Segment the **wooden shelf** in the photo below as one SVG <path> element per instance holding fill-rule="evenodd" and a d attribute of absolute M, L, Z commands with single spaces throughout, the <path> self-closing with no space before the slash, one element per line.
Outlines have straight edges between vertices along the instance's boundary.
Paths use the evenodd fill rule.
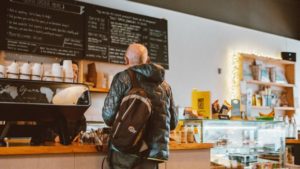
<path fill-rule="evenodd" d="M 274 111 L 284 111 L 287 115 L 291 115 L 295 113 L 296 108 L 295 107 L 294 92 L 296 85 L 295 74 L 296 68 L 296 63 L 288 60 L 284 60 L 279 57 L 276 58 L 268 56 L 261 56 L 253 54 L 239 53 L 237 63 L 235 67 L 238 71 L 233 75 L 238 77 L 234 80 L 238 79 L 246 83 L 245 89 L 251 89 L 253 94 L 262 91 L 262 87 L 270 87 L 270 91 L 276 91 L 278 94 L 278 99 L 280 99 L 281 95 L 280 93 L 285 93 L 288 104 L 292 106 L 288 107 L 274 107 Z M 279 70 L 281 74 L 284 74 L 285 78 L 288 83 L 272 82 L 266 82 L 252 79 L 251 74 L 253 78 L 253 73 L 250 65 L 252 65 L 254 61 L 258 61 L 262 63 L 262 67 L 266 68 L 273 67 L 277 70 Z M 259 111 L 263 113 L 270 113 L 273 107 L 267 106 L 266 107 L 260 106 L 261 107 L 256 106 L 252 106 L 252 109 Z M 237 92 L 237 97 L 241 97 L 241 91 Z M 234 82 L 237 89 L 240 87 L 238 83 Z M 271 77 L 268 78 L 271 80 Z M 249 80 L 250 78 L 253 80 Z"/>
<path fill-rule="evenodd" d="M 109 89 L 107 88 L 89 88 L 90 92 L 104 93 L 108 93 L 109 91 Z"/>
<path fill-rule="evenodd" d="M 285 111 L 293 111 L 296 109 L 293 107 L 274 107 L 275 110 L 279 110 L 280 112 L 280 110 Z M 271 109 L 271 107 L 263 106 L 252 106 L 252 109 Z"/>
<path fill-rule="evenodd" d="M 275 107 L 275 110 L 283 110 L 294 111 L 296 109 L 293 107 Z"/>
<path fill-rule="evenodd" d="M 268 63 L 279 64 L 291 65 L 295 65 L 295 62 L 286 60 L 279 59 L 268 57 L 262 56 L 258 56 L 253 54 L 249 54 L 241 53 L 240 55 L 245 58 L 250 59 L 255 59 L 263 61 Z"/>
<path fill-rule="evenodd" d="M 246 82 L 250 84 L 254 84 L 267 86 L 271 86 L 284 87 L 289 87 L 291 88 L 296 86 L 293 84 L 276 83 L 272 82 L 266 82 L 254 80 L 247 80 Z"/>

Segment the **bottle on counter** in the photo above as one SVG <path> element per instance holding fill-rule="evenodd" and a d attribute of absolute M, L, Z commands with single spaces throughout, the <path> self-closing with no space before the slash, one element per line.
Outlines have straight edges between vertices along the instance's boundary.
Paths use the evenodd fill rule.
<path fill-rule="evenodd" d="M 289 122 L 289 118 L 286 114 L 284 117 L 285 125 L 285 134 L 286 136 L 284 137 L 289 138 L 289 132 L 290 128 L 289 130 L 290 127 Z"/>
<path fill-rule="evenodd" d="M 285 118 L 285 122 L 286 134 L 286 138 L 295 139 L 297 134 L 296 133 L 297 129 L 296 128 L 296 124 L 293 116 L 291 117 L 290 117 L 286 115 Z"/>
<path fill-rule="evenodd" d="M 187 127 L 184 125 L 183 124 L 180 131 L 181 139 L 181 143 L 187 143 Z"/>
<path fill-rule="evenodd" d="M 297 139 L 297 128 L 296 121 L 293 115 L 291 118 L 290 116 L 289 126 L 290 124 L 289 131 L 289 137 L 295 139 Z"/>
<path fill-rule="evenodd" d="M 194 130 L 192 126 L 190 125 L 188 125 L 187 130 L 187 142 L 190 143 L 194 143 Z"/>
<path fill-rule="evenodd" d="M 201 143 L 201 133 L 199 127 L 200 129 L 199 125 L 195 125 L 193 126 L 194 130 L 194 139 L 196 143 Z"/>

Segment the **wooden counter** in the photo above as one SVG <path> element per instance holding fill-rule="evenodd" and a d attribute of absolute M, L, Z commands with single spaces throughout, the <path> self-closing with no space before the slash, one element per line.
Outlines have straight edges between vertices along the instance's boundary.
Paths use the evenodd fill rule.
<path fill-rule="evenodd" d="M 76 144 L 65 146 L 57 144 L 58 145 L 44 146 L 26 146 L 6 147 L 0 147 L 0 156 L 9 155 L 25 155 L 44 154 L 62 154 L 81 153 L 97 153 L 97 150 L 95 145 L 86 145 Z"/>
<path fill-rule="evenodd" d="M 300 140 L 292 139 L 286 139 L 286 143 L 287 145 L 291 145 L 300 144 Z"/>
<path fill-rule="evenodd" d="M 62 154 L 83 153 L 99 153 L 95 145 L 77 144 L 76 144 L 65 146 L 58 144 L 54 145 L 44 146 L 26 146 L 6 147 L 0 147 L 0 156 L 15 155 L 25 155 L 44 154 Z M 209 149 L 213 147 L 213 144 L 206 143 L 196 144 L 198 143 L 178 144 L 173 142 L 171 143 L 170 144 L 170 150 L 192 150 Z"/>
<path fill-rule="evenodd" d="M 169 159 L 166 163 L 166 169 L 186 169 L 190 168 L 195 169 L 210 169 L 210 150 L 213 146 L 213 144 L 204 143 L 198 144 L 194 143 L 182 144 L 178 144 L 175 142 L 171 142 L 170 145 L 170 154 Z"/>

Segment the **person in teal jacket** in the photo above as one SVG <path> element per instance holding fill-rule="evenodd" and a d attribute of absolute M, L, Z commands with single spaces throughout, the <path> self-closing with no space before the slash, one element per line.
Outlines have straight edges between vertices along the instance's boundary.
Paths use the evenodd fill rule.
<path fill-rule="evenodd" d="M 111 151 L 111 162 L 113 169 L 156 169 L 159 163 L 168 160 L 169 152 L 169 136 L 170 130 L 174 130 L 177 125 L 178 120 L 170 85 L 165 80 L 165 69 L 157 64 L 149 63 L 149 58 L 147 48 L 140 44 L 130 44 L 125 55 L 125 59 L 129 66 L 129 69 L 135 73 L 137 80 L 142 88 L 144 88 L 150 98 L 152 105 L 152 114 L 150 119 L 148 122 L 144 139 L 148 147 L 148 149 L 143 156 L 138 156 L 134 154 L 130 154 L 122 153 L 112 146 Z M 131 88 L 131 81 L 126 69 L 116 74 L 113 79 L 109 92 L 105 100 L 103 109 L 102 110 L 102 116 L 105 123 L 109 126 L 113 124 L 121 102 L 123 97 L 126 95 Z"/>

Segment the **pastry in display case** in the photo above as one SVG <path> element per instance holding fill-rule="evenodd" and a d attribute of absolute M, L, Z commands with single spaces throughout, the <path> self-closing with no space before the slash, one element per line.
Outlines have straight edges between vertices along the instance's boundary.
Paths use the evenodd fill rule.
<path fill-rule="evenodd" d="M 281 168 L 284 164 L 285 142 L 285 128 L 283 122 L 275 121 L 239 121 L 217 120 L 202 120 L 202 127 L 203 143 L 213 143 L 216 145 L 211 150 L 211 162 L 215 164 L 221 165 L 227 168 L 244 168 L 249 169 L 266 167 L 269 168 Z"/>

